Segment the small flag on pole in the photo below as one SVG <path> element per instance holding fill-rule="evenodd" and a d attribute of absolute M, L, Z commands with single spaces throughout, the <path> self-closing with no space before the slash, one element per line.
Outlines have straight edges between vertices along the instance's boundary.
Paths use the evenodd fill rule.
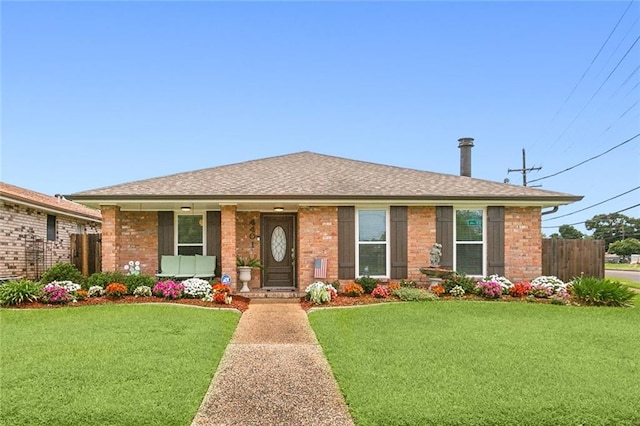
<path fill-rule="evenodd" d="M 327 259 L 325 258 L 315 258 L 314 263 L 314 278 L 320 278 L 325 279 L 327 274 Z"/>

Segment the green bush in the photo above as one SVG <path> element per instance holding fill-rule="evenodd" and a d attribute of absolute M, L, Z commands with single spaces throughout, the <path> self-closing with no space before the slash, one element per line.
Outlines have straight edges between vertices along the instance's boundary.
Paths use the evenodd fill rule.
<path fill-rule="evenodd" d="M 41 284 L 47 284 L 54 281 L 70 281 L 77 284 L 82 284 L 85 278 L 79 270 L 73 264 L 67 263 L 56 263 L 46 271 L 45 271 L 40 280 Z"/>
<path fill-rule="evenodd" d="M 86 290 L 93 286 L 99 286 L 105 288 L 109 284 L 113 282 L 124 283 L 128 276 L 120 272 L 99 272 L 93 274 L 84 280 L 82 284 L 82 288 Z"/>
<path fill-rule="evenodd" d="M 0 285 L 0 304 L 5 305 L 15 305 L 23 303 L 37 301 L 42 290 L 43 285 L 39 283 L 24 279 L 22 280 L 14 281 L 10 281 Z"/>
<path fill-rule="evenodd" d="M 361 286 L 366 294 L 370 294 L 373 290 L 379 283 L 380 279 L 372 278 L 367 276 L 363 276 L 354 280 L 355 282 Z"/>
<path fill-rule="evenodd" d="M 407 281 L 403 279 L 398 284 L 402 287 L 415 288 L 417 287 L 417 283 L 414 281 Z"/>
<path fill-rule="evenodd" d="M 401 287 L 393 291 L 393 295 L 404 301 L 428 301 L 437 300 L 437 296 L 430 292 L 423 289 L 417 288 L 405 287 Z"/>
<path fill-rule="evenodd" d="M 607 279 L 599 279 L 592 277 L 580 277 L 573 281 L 570 286 L 570 291 L 572 295 L 581 302 L 588 305 L 607 306 L 628 306 L 632 305 L 631 300 L 635 295 L 633 291 L 619 282 Z"/>
<path fill-rule="evenodd" d="M 156 278 L 151 276 L 142 274 L 136 275 L 125 275 L 124 281 L 118 281 L 126 285 L 128 289 L 128 294 L 133 294 L 136 288 L 143 286 L 153 288 L 158 281 Z"/>
<path fill-rule="evenodd" d="M 446 293 L 448 293 L 456 286 L 461 286 L 465 293 L 472 294 L 475 290 L 476 282 L 473 278 L 467 277 L 465 273 L 454 272 L 451 277 L 442 281 L 442 285 Z"/>

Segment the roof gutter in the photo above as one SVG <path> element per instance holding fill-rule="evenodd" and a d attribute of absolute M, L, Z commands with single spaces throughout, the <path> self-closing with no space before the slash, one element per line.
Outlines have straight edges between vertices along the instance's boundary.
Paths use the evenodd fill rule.
<path fill-rule="evenodd" d="M 554 213 L 558 211 L 559 210 L 559 206 L 555 206 L 550 210 L 541 212 L 541 215 L 545 215 Z"/>

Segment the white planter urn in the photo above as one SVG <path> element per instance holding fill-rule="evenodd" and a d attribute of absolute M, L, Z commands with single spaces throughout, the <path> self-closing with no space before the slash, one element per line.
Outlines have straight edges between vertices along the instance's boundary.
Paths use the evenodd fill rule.
<path fill-rule="evenodd" d="M 241 289 L 240 292 L 249 292 L 250 290 L 248 286 L 248 283 L 251 279 L 251 273 L 252 267 L 248 266 L 238 266 L 239 276 L 239 281 L 243 284 Z"/>

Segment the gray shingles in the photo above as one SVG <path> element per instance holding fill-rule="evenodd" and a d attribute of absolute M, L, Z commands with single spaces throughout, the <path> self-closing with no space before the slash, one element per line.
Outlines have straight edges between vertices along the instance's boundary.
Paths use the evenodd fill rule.
<path fill-rule="evenodd" d="M 70 196 L 78 200 L 96 198 L 179 196 L 190 197 L 233 198 L 263 198 L 278 197 L 301 198 L 370 198 L 374 197 L 391 198 L 496 198 L 563 199 L 575 201 L 581 198 L 572 195 L 454 175 L 444 174 L 359 161 L 309 152 L 302 152 L 292 154 L 176 174 L 81 192 Z"/>

